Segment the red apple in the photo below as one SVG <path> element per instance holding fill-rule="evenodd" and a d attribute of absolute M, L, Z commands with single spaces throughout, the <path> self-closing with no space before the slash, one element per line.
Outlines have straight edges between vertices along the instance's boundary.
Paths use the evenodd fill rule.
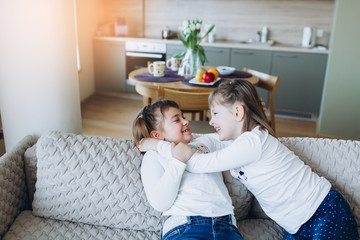
<path fill-rule="evenodd" d="M 210 72 L 207 72 L 203 74 L 203 81 L 206 83 L 211 83 L 213 80 L 214 82 L 215 76 L 214 74 Z"/>

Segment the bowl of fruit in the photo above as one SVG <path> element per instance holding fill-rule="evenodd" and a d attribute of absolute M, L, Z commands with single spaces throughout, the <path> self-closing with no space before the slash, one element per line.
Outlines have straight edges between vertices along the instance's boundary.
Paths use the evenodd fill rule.
<path fill-rule="evenodd" d="M 221 75 L 229 75 L 233 73 L 236 69 L 237 68 L 225 66 L 219 66 L 218 65 L 217 70 L 220 74 Z"/>
<path fill-rule="evenodd" d="M 206 68 L 200 67 L 197 71 L 196 77 L 194 79 L 190 80 L 190 83 L 204 85 L 212 85 L 214 84 L 219 80 L 221 79 L 217 76 L 219 76 L 219 72 L 214 68 L 208 70 L 204 69 Z"/>

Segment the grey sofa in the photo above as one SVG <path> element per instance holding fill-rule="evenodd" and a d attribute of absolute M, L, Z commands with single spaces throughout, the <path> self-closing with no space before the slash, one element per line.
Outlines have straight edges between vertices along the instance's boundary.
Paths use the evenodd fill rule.
<path fill-rule="evenodd" d="M 142 156 L 135 147 L 132 140 L 84 136 L 53 131 L 44 133 L 41 137 L 27 136 L 10 152 L 0 158 L 0 239 L 8 240 L 21 239 L 160 239 L 161 214 L 150 207 L 146 199 L 140 179 L 140 168 Z M 320 174 L 328 178 L 345 197 L 349 203 L 359 224 L 360 220 L 360 141 L 320 139 L 316 138 L 280 138 L 283 143 L 301 157 L 302 160 Z M 282 229 L 265 215 L 252 194 L 246 190 L 242 184 L 231 177 L 228 173 L 224 173 L 224 178 L 233 200 L 238 227 L 245 239 L 250 240 L 265 239 L 282 239 Z"/>

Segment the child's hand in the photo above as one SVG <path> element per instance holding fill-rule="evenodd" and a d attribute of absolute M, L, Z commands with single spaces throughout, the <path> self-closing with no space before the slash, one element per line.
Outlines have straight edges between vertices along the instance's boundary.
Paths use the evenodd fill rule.
<path fill-rule="evenodd" d="M 137 148 L 142 152 L 146 152 L 150 150 L 158 151 L 157 150 L 157 145 L 160 140 L 152 138 L 144 138 L 138 143 Z"/>
<path fill-rule="evenodd" d="M 259 99 L 261 103 L 264 113 L 265 111 L 266 113 L 267 109 L 265 105 L 265 103 L 261 97 L 259 97 Z"/>
<path fill-rule="evenodd" d="M 195 152 L 196 150 L 192 147 L 186 144 L 180 142 L 176 145 L 172 144 L 172 156 L 182 162 L 185 163 L 188 161 Z"/>

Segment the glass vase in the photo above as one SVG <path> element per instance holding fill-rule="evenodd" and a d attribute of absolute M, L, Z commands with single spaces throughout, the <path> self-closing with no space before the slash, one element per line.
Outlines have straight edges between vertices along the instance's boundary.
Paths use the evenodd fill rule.
<path fill-rule="evenodd" d="M 195 77 L 197 72 L 197 70 L 200 66 L 200 60 L 198 51 L 197 51 L 193 49 L 188 49 L 183 59 L 182 58 L 182 63 L 179 69 L 178 74 L 187 77 Z"/>

